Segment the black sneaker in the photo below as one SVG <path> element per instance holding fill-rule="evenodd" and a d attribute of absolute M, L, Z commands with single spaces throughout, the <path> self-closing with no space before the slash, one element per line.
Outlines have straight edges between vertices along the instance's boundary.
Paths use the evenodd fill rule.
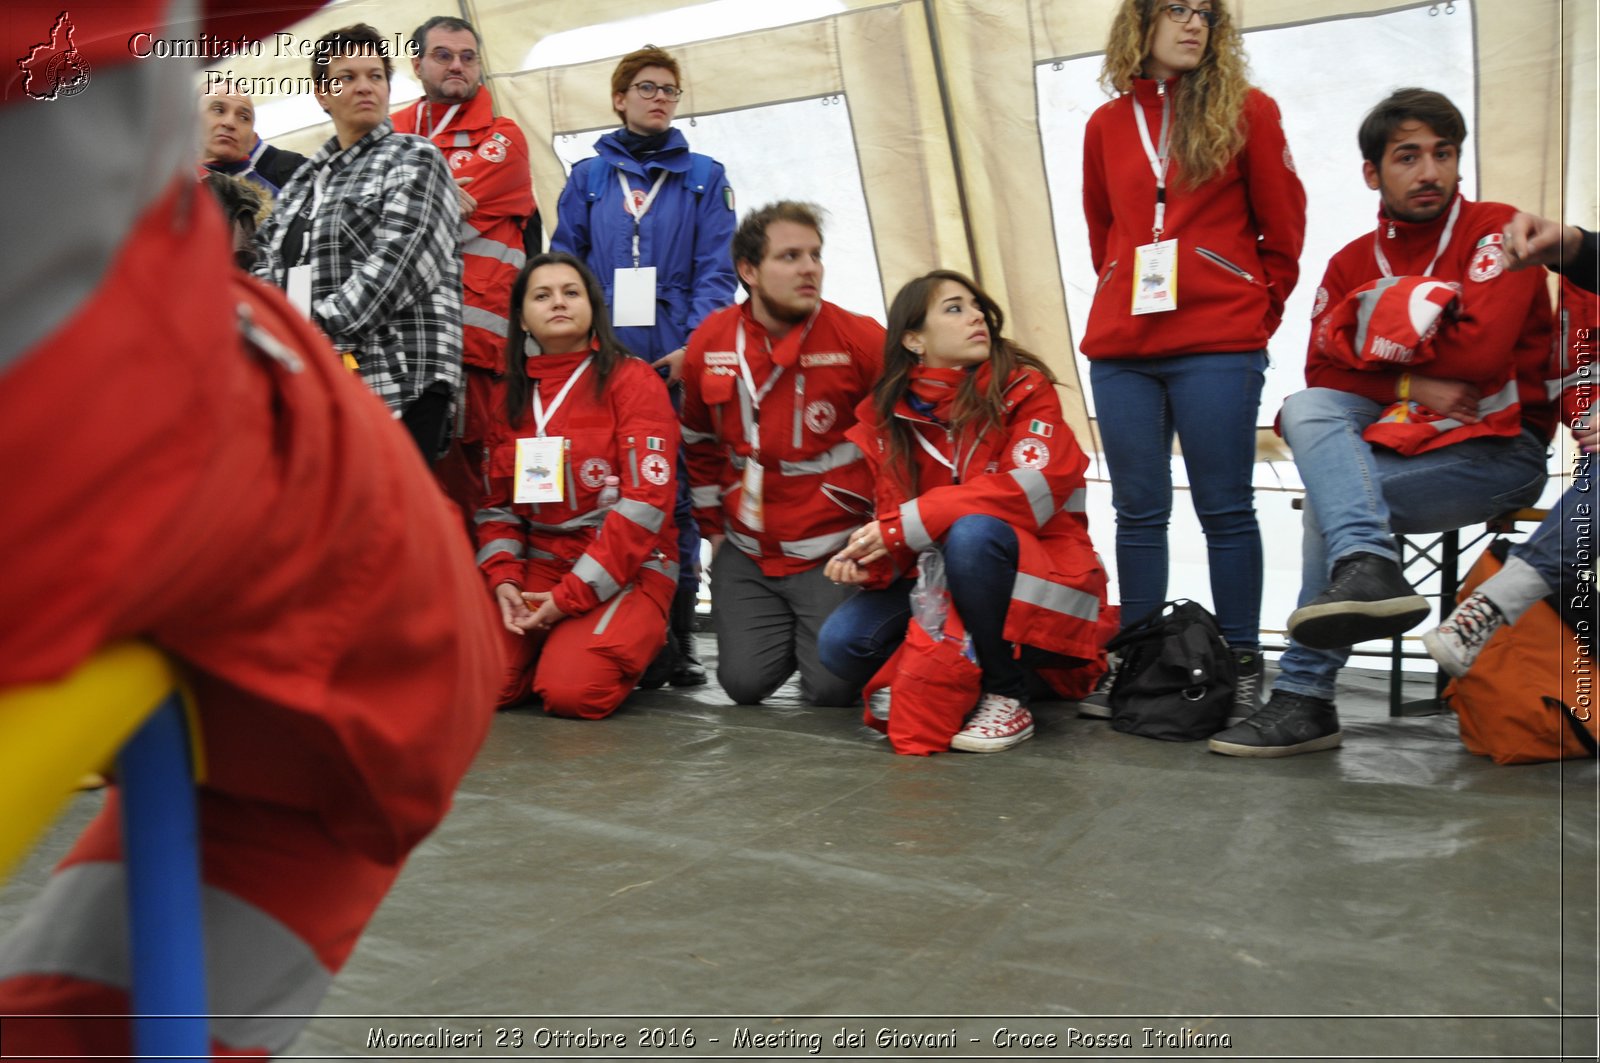
<path fill-rule="evenodd" d="M 1111 719 L 1112 711 L 1109 701 L 1110 692 L 1115 680 L 1120 661 L 1118 655 L 1112 654 L 1107 657 L 1107 669 L 1100 678 L 1091 692 L 1077 702 L 1077 712 L 1079 716 L 1098 719 Z"/>
<path fill-rule="evenodd" d="M 1234 650 L 1236 668 L 1236 683 L 1233 702 L 1227 721 L 1230 727 L 1248 718 L 1263 707 L 1262 686 L 1264 678 L 1264 661 L 1258 650 Z"/>
<path fill-rule="evenodd" d="M 677 688 L 705 685 L 708 681 L 707 672 L 695 653 L 694 635 L 697 587 L 692 589 L 680 588 L 674 597 L 671 607 L 669 643 L 677 651 L 668 679 L 670 685 Z"/>
<path fill-rule="evenodd" d="M 1284 757 L 1334 748 L 1341 744 L 1342 734 L 1333 702 L 1283 691 L 1274 691 L 1268 703 L 1259 711 L 1242 722 L 1218 733 L 1209 740 L 1209 750 L 1223 755 L 1268 758 Z"/>
<path fill-rule="evenodd" d="M 1335 564 L 1329 586 L 1322 594 L 1292 613 L 1287 624 L 1291 638 L 1312 649 L 1333 649 L 1347 647 L 1365 641 L 1399 636 L 1429 616 L 1430 604 L 1411 587 L 1395 561 L 1368 553 L 1357 553 Z"/>
<path fill-rule="evenodd" d="M 708 681 L 708 675 L 703 665 L 693 654 L 692 649 L 687 649 L 680 643 L 677 659 L 674 665 L 668 681 L 671 686 L 679 688 L 705 685 Z"/>

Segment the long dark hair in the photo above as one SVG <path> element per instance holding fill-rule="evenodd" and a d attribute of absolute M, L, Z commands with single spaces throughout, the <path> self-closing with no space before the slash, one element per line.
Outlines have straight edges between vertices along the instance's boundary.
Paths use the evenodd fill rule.
<path fill-rule="evenodd" d="M 599 397 L 612 370 L 625 358 L 633 356 L 617 338 L 611 326 L 603 292 L 597 278 L 583 262 L 570 254 L 552 251 L 543 253 L 528 260 L 516 279 L 510 296 L 508 316 L 510 323 L 505 351 L 507 394 L 506 414 L 511 425 L 519 425 L 527 413 L 531 386 L 526 373 L 527 356 L 525 345 L 529 336 L 523 324 L 522 307 L 532 273 L 538 268 L 549 265 L 565 265 L 577 270 L 592 309 L 591 337 L 597 341 L 593 366 L 595 394 Z"/>
<path fill-rule="evenodd" d="M 893 414 L 909 387 L 911 370 L 919 364 L 919 358 L 903 345 L 906 332 L 922 330 L 932 299 L 941 283 L 952 281 L 971 291 L 983 314 L 990 338 L 990 376 L 983 393 L 978 392 L 976 372 L 967 374 L 956 393 L 949 426 L 953 432 L 974 424 L 978 433 L 1001 426 L 1005 408 L 1004 393 L 1011 376 L 1020 367 L 1033 368 L 1054 385 L 1056 379 L 1048 367 L 1035 356 L 1003 336 L 1004 314 L 998 304 L 971 279 L 956 271 L 940 269 L 928 273 L 905 284 L 893 300 L 888 316 L 883 374 L 872 393 L 874 410 L 880 429 L 887 434 L 890 472 L 913 497 L 917 492 L 916 467 L 911 458 L 913 428 Z"/>

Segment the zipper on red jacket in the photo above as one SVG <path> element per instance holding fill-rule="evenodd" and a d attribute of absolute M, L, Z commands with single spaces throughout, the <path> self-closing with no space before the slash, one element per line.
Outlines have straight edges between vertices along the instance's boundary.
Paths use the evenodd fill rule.
<path fill-rule="evenodd" d="M 1261 283 L 1254 275 L 1220 255 L 1205 248 L 1196 247 L 1196 253 L 1214 263 L 1234 273 L 1252 284 L 1257 284 Z"/>
<path fill-rule="evenodd" d="M 1095 293 L 1097 296 L 1100 291 L 1110 280 L 1118 263 L 1115 259 L 1109 263 L 1096 286 Z"/>

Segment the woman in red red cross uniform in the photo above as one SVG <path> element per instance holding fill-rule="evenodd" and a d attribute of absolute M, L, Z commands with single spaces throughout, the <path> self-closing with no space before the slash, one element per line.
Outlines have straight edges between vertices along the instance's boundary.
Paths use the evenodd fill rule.
<path fill-rule="evenodd" d="M 1069 696 L 1082 696 L 1101 670 L 1106 576 L 1090 541 L 1084 507 L 1085 457 L 1063 419 L 1052 376 L 1043 363 L 1002 336 L 1003 314 L 994 301 L 960 273 L 938 269 L 905 285 L 889 310 L 883 377 L 860 407 L 848 436 L 864 453 L 876 482 L 876 520 L 859 529 L 825 567 L 829 579 L 865 587 L 831 614 L 819 634 L 819 656 L 830 671 L 855 683 L 865 683 L 905 639 L 919 555 L 935 547 L 941 553 L 951 603 L 971 640 L 971 655 L 982 672 L 978 700 L 951 719 L 949 731 L 917 746 L 983 753 L 1006 749 L 1032 736 L 1029 696 L 1048 685 Z"/>
<path fill-rule="evenodd" d="M 507 401 L 489 430 L 485 507 L 477 513 L 478 561 L 499 607 L 509 659 L 499 703 L 504 707 L 537 696 L 548 714 L 601 719 L 615 710 L 664 643 L 677 572 L 673 510 L 678 427 L 665 385 L 646 363 L 622 349 L 611 330 L 599 284 L 589 269 L 573 256 L 553 251 L 527 262 L 513 286 L 507 354 Z"/>

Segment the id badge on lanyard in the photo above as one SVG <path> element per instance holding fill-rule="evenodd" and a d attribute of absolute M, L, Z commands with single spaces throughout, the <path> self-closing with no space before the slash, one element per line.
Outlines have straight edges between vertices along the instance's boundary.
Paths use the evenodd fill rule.
<path fill-rule="evenodd" d="M 1134 266 L 1134 288 L 1132 302 L 1132 315 L 1139 315 L 1171 311 L 1177 309 L 1177 289 L 1176 278 L 1178 243 L 1177 239 L 1169 239 L 1135 247 Z"/>
<path fill-rule="evenodd" d="M 564 470 L 568 442 L 563 436 L 546 434 L 548 424 L 577 381 L 593 361 L 592 356 L 585 359 L 569 377 L 548 408 L 544 407 L 539 391 L 535 388 L 532 403 L 536 436 L 519 438 L 516 443 L 514 502 L 532 504 L 564 501 Z"/>
<path fill-rule="evenodd" d="M 765 531 L 763 489 L 764 470 L 760 462 L 758 452 L 752 452 L 745 463 L 737 512 L 740 522 L 753 531 L 760 532 Z"/>
<path fill-rule="evenodd" d="M 516 443 L 515 463 L 516 473 L 514 502 L 535 504 L 562 501 L 564 497 L 564 477 L 565 439 L 560 436 L 520 437 Z"/>
<path fill-rule="evenodd" d="M 657 271 L 655 266 L 640 267 L 640 222 L 651 207 L 667 175 L 665 171 L 659 173 L 648 194 L 640 200 L 629 186 L 623 172 L 617 171 L 617 177 L 622 189 L 624 208 L 633 220 L 632 249 L 633 268 L 618 268 L 613 273 L 612 321 L 614 325 L 625 327 L 654 327 L 657 303 Z"/>
<path fill-rule="evenodd" d="M 1142 145 L 1156 179 L 1157 193 L 1151 242 L 1135 248 L 1132 281 L 1131 312 L 1134 316 L 1172 311 L 1177 308 L 1177 288 L 1178 240 L 1163 238 L 1166 202 L 1166 176 L 1169 165 L 1168 150 L 1170 134 L 1171 100 L 1162 88 L 1163 115 L 1158 147 L 1152 142 L 1142 106 L 1136 98 L 1131 102 Z"/>

